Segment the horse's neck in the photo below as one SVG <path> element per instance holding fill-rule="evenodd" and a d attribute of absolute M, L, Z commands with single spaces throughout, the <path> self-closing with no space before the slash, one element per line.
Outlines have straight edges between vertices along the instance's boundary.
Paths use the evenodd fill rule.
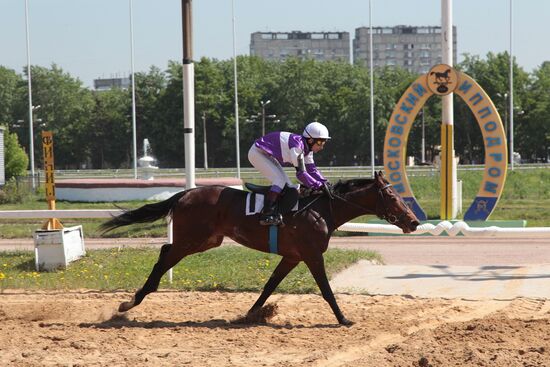
<path fill-rule="evenodd" d="M 332 204 L 333 206 L 333 215 L 336 228 L 353 219 L 362 215 L 371 214 L 375 214 L 376 210 L 376 192 L 373 190 L 360 190 L 363 192 L 349 193 L 345 196 L 346 201 L 337 199 L 333 200 Z M 367 204 L 372 202 L 372 205 Z"/>

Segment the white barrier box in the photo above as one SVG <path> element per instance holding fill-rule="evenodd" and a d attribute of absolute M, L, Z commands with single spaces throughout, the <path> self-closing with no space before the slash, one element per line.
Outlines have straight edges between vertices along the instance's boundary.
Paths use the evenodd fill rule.
<path fill-rule="evenodd" d="M 37 230 L 34 235 L 35 251 L 35 267 L 37 271 L 44 270 L 51 270 L 62 267 L 66 268 L 69 263 L 80 258 L 86 254 L 85 249 L 82 225 L 64 228 L 60 230 Z"/>

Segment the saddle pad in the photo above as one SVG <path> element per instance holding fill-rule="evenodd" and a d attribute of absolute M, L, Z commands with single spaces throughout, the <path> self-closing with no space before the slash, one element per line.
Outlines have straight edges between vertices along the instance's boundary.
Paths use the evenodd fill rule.
<path fill-rule="evenodd" d="M 246 198 L 245 213 L 246 216 L 250 215 L 254 215 L 260 213 L 263 208 L 264 202 L 264 195 L 250 192 L 248 193 Z M 298 211 L 298 201 L 292 209 L 292 211 Z"/>

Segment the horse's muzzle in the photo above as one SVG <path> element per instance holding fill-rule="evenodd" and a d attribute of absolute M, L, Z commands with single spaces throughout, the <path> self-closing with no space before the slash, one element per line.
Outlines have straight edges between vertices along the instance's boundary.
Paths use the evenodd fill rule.
<path fill-rule="evenodd" d="M 405 224 L 406 225 L 401 226 L 401 228 L 403 231 L 403 233 L 407 234 L 415 231 L 420 224 L 420 223 L 418 220 L 414 219 Z"/>

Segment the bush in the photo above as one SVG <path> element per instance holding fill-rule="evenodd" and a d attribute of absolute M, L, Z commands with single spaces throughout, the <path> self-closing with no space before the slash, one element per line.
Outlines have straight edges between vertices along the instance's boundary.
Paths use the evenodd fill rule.
<path fill-rule="evenodd" d="M 19 144 L 18 139 L 16 134 L 7 132 L 4 137 L 5 153 L 5 171 L 6 181 L 14 177 L 25 175 L 29 163 L 29 159 L 23 148 Z"/>
<path fill-rule="evenodd" d="M 31 199 L 32 199 L 33 195 L 30 189 L 25 185 L 18 185 L 17 180 L 13 177 L 7 181 L 5 185 L 0 192 L 0 204 L 5 204 L 12 203 L 10 204 L 18 203 L 22 203 Z"/>

